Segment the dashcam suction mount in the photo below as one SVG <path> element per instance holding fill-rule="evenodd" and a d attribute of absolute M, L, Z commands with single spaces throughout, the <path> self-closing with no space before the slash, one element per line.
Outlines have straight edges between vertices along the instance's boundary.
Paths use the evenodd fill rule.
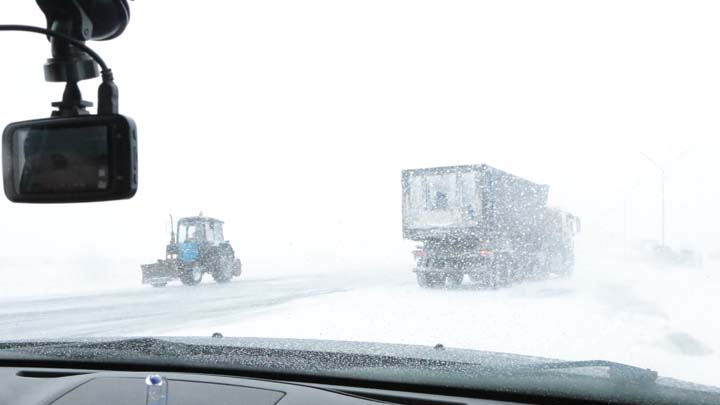
<path fill-rule="evenodd" d="M 108 40 L 119 36 L 128 24 L 130 15 L 127 0 L 35 0 L 46 17 L 48 29 L 62 33 L 83 43 L 89 40 Z M 58 109 L 52 112 L 52 116 L 75 116 L 88 114 L 86 108 L 92 106 L 91 102 L 83 100 L 77 82 L 84 80 L 91 79 L 99 76 L 98 66 L 90 55 L 67 41 L 57 37 L 49 37 L 52 57 L 48 59 L 44 66 L 45 80 L 49 82 L 66 82 L 62 101 L 51 104 Z M 113 76 L 108 72 L 111 82 Z M 103 73 L 103 81 L 107 78 Z"/>

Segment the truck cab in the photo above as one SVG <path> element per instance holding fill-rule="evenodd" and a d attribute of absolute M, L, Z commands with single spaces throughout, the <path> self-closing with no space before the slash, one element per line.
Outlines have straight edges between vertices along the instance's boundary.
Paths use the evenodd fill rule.
<path fill-rule="evenodd" d="M 547 207 L 544 214 L 544 231 L 542 234 L 543 246 L 542 250 L 544 259 L 542 265 L 544 273 L 554 273 L 563 276 L 569 275 L 574 270 L 574 238 L 576 234 L 580 232 L 581 226 L 580 219 L 576 216 L 566 211 L 556 207 Z"/>

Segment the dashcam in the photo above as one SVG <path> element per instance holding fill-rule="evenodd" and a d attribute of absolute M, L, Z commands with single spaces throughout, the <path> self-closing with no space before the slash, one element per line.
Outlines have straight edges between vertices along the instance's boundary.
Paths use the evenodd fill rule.
<path fill-rule="evenodd" d="M 120 115 L 87 115 L 74 117 L 62 117 L 19 122 L 8 125 L 3 134 L 3 159 L 4 187 L 7 198 L 14 202 L 43 203 L 64 203 L 114 200 L 131 198 L 137 190 L 137 137 L 135 124 L 130 118 Z"/>

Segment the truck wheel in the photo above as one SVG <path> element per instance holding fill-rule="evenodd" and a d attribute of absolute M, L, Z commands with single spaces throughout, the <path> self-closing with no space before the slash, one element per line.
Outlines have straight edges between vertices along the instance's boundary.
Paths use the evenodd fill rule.
<path fill-rule="evenodd" d="M 418 283 L 421 287 L 428 288 L 434 288 L 442 286 L 445 284 L 446 276 L 444 273 L 417 273 L 417 277 Z"/>
<path fill-rule="evenodd" d="M 490 269 L 490 288 L 498 288 L 510 285 L 512 281 L 512 272 L 513 264 L 509 257 L 503 255 L 495 258 L 491 264 Z"/>
<path fill-rule="evenodd" d="M 495 269 L 491 275 L 489 282 L 489 287 L 493 289 L 497 289 L 505 286 L 509 284 L 508 283 L 501 271 L 496 270 Z"/>
<path fill-rule="evenodd" d="M 444 273 L 435 273 L 431 274 L 431 287 L 441 287 L 445 285 L 446 279 L 446 274 Z"/>
<path fill-rule="evenodd" d="M 563 256 L 563 260 L 561 274 L 562 277 L 568 277 L 572 275 L 574 268 L 574 257 L 573 253 L 568 253 L 566 252 Z"/>
<path fill-rule="evenodd" d="M 534 264 L 533 269 L 531 273 L 534 280 L 541 280 L 546 279 L 554 272 L 554 268 L 556 261 L 554 258 L 554 253 L 546 251 L 543 251 L 538 257 Z"/>
<path fill-rule="evenodd" d="M 425 288 L 431 287 L 430 286 L 429 277 L 429 273 L 417 273 L 417 281 L 419 286 Z"/>
<path fill-rule="evenodd" d="M 459 287 L 462 283 L 464 278 L 464 274 L 448 274 L 447 276 L 447 280 L 448 284 L 452 287 Z"/>
<path fill-rule="evenodd" d="M 181 281 L 184 285 L 193 286 L 199 284 L 202 280 L 203 273 L 202 269 L 198 264 L 194 264 L 190 267 L 183 269 L 179 272 L 179 277 Z"/>
<path fill-rule="evenodd" d="M 509 286 L 511 283 L 509 279 L 506 275 L 502 274 L 496 274 L 493 280 L 492 279 L 491 287 L 495 289 Z"/>
<path fill-rule="evenodd" d="M 220 257 L 216 262 L 212 271 L 212 276 L 216 283 L 222 284 L 230 282 L 233 276 L 233 262 L 230 258 L 226 257 Z"/>
<path fill-rule="evenodd" d="M 522 281 L 535 278 L 538 270 L 538 266 L 537 259 L 533 254 L 526 254 L 528 253 L 519 255 L 514 258 L 512 266 L 513 272 L 513 276 L 514 280 L 518 281 Z"/>

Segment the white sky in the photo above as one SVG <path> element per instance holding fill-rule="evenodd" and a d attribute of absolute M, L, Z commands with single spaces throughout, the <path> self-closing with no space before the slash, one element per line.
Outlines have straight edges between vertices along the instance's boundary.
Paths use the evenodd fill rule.
<path fill-rule="evenodd" d="M 140 145 L 140 190 L 134 199 L 121 202 L 56 206 L 18 205 L 0 201 L 3 223 L 0 258 L 82 257 L 152 261 L 165 253 L 167 214 L 194 215 L 200 212 L 226 220 L 226 232 L 250 270 L 274 267 L 360 269 L 367 266 L 408 265 L 408 243 L 402 242 L 400 212 L 400 169 L 482 162 L 551 186 L 551 201 L 581 215 L 584 221 L 584 238 L 605 248 L 621 249 L 625 211 L 628 239 L 660 238 L 659 173 L 640 152 L 667 166 L 667 242 L 717 250 L 719 194 L 715 186 L 720 115 L 720 2 L 604 1 L 361 1 L 171 2 L 132 1 L 132 18 L 125 34 L 109 43 L 90 43 L 113 68 L 120 91 L 121 112 L 137 120 Z M 0 68 L 0 126 L 13 121 L 50 116 L 50 102 L 60 99 L 63 85 L 43 82 L 42 66 L 50 51 L 44 37 L 25 33 L 1 33 L 0 48 L 5 53 Z M 45 19 L 33 1 L 9 0 L 2 4 L 2 22 L 44 25 Z M 84 97 L 96 102 L 96 80 L 83 83 Z"/>

